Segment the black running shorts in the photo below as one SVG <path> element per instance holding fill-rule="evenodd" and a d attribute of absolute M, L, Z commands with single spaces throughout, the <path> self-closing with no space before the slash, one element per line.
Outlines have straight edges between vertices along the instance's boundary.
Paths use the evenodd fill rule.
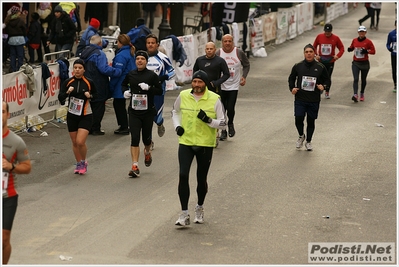
<path fill-rule="evenodd" d="M 13 223 L 17 208 L 18 204 L 18 195 L 15 196 L 7 198 L 3 198 L 3 215 L 2 213 L 3 219 L 3 230 L 7 230 L 11 231 Z"/>
<path fill-rule="evenodd" d="M 67 113 L 67 121 L 68 131 L 71 132 L 77 132 L 79 128 L 82 128 L 87 130 L 90 131 L 92 127 L 93 121 L 93 114 L 91 114 L 83 116 L 77 116 L 73 114 Z"/>

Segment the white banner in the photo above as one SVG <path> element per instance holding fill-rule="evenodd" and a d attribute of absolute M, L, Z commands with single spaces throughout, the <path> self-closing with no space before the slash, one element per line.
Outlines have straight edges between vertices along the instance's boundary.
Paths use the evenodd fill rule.
<path fill-rule="evenodd" d="M 263 19 L 261 18 L 255 18 L 251 20 L 250 24 L 251 24 L 250 28 L 251 44 L 251 50 L 253 54 L 259 49 L 259 48 L 264 47 L 263 34 L 262 29 L 263 31 Z"/>
<path fill-rule="evenodd" d="M 288 28 L 289 24 L 288 23 L 288 10 L 286 9 L 278 9 L 277 14 L 277 29 L 276 44 L 280 44 L 286 41 L 287 40 Z"/>
<path fill-rule="evenodd" d="M 276 39 L 277 33 L 277 13 L 275 12 L 273 12 L 262 16 L 263 22 L 263 39 L 265 43 Z"/>
<path fill-rule="evenodd" d="M 193 68 L 196 58 L 195 56 L 196 54 L 195 39 L 193 35 L 185 35 L 187 36 L 182 36 L 176 37 L 180 40 L 187 55 L 187 58 L 182 67 L 177 67 L 175 68 L 176 76 L 176 81 L 182 83 L 189 82 L 192 80 Z"/>

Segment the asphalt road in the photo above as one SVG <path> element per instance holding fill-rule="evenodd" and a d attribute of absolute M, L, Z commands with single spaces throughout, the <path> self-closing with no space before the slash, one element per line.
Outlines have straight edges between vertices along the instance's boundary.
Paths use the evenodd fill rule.
<path fill-rule="evenodd" d="M 240 89 L 236 110 L 236 136 L 221 143 L 215 151 L 208 179 L 209 192 L 205 201 L 205 224 L 180 228 L 174 225 L 181 209 L 177 193 L 178 173 L 177 149 L 178 139 L 174 131 L 170 113 L 178 91 L 167 92 L 164 112 L 166 132 L 162 139 L 153 131 L 155 146 L 151 168 L 144 167 L 144 157 L 140 155 L 141 178 L 135 179 L 127 178 L 130 167 L 130 136 L 115 136 L 112 131 L 117 128 L 111 102 L 109 100 L 103 122 L 104 136 L 88 136 L 88 173 L 83 176 L 73 175 L 74 160 L 66 125 L 61 123 L 49 123 L 42 129 L 48 133 L 48 137 L 40 137 L 39 132 L 21 134 L 28 146 L 33 164 L 32 174 L 18 176 L 20 200 L 11 239 L 13 250 L 9 264 L 27 265 L 104 264 L 114 265 L 121 264 L 308 264 L 308 242 L 396 242 L 397 230 L 397 157 L 397 101 L 391 76 L 390 55 L 385 46 L 387 35 L 393 28 L 395 17 L 395 3 L 383 3 L 379 31 L 369 31 L 367 35 L 375 44 L 377 53 L 371 57 L 371 66 L 364 102 L 353 103 L 351 63 L 353 54 L 347 52 L 335 65 L 330 99 L 322 99 L 311 152 L 294 149 L 297 136 L 293 114 L 293 96 L 289 93 L 287 80 L 292 66 L 303 58 L 303 47 L 323 31 L 321 26 L 281 45 L 267 47 L 268 58 L 250 58 L 251 69 L 246 86 Z M 334 31 L 347 47 L 357 35 L 358 19 L 366 13 L 364 6 L 332 22 Z M 196 201 L 195 162 L 191 174 L 191 196 L 188 208 L 193 217 Z M 60 260 L 60 256 L 71 257 L 69 261 Z"/>

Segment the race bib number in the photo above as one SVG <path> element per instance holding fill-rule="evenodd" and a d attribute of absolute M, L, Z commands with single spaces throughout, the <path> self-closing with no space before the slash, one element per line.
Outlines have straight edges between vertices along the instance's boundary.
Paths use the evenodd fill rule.
<path fill-rule="evenodd" d="M 9 172 L 4 172 L 3 170 L 2 183 L 2 190 L 3 194 L 5 194 L 7 190 L 8 186 L 9 174 Z"/>
<path fill-rule="evenodd" d="M 395 42 L 392 44 L 393 52 L 397 52 L 397 43 Z"/>
<path fill-rule="evenodd" d="M 330 44 L 321 44 L 321 55 L 331 55 L 332 49 L 332 45 Z"/>
<path fill-rule="evenodd" d="M 230 77 L 233 78 L 235 73 L 235 68 L 233 67 L 229 67 Z"/>
<path fill-rule="evenodd" d="M 132 97 L 132 108 L 135 110 L 147 110 L 148 108 L 148 106 L 147 95 L 143 94 L 133 94 Z"/>
<path fill-rule="evenodd" d="M 362 48 L 355 48 L 354 52 L 355 56 L 355 57 L 361 59 L 359 58 L 364 58 L 365 56 L 365 55 L 361 53 Z"/>
<path fill-rule="evenodd" d="M 314 91 L 316 83 L 316 78 L 314 77 L 304 76 L 303 75 L 302 80 L 301 88 L 306 91 Z"/>
<path fill-rule="evenodd" d="M 72 114 L 80 116 L 82 113 L 83 106 L 84 102 L 84 100 L 73 97 L 71 97 L 70 100 L 68 108 L 68 112 Z"/>

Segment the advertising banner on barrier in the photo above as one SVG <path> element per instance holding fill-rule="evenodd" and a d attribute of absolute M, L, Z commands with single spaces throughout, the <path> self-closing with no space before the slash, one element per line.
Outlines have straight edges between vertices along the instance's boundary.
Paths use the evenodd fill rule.
<path fill-rule="evenodd" d="M 200 56 L 205 55 L 205 48 L 206 44 L 208 41 L 208 35 L 206 31 L 204 31 L 200 33 L 195 35 L 197 50 L 197 55 L 195 58 L 199 57 Z"/>
<path fill-rule="evenodd" d="M 284 9 L 278 9 L 277 16 L 277 29 L 276 44 L 280 44 L 286 41 L 287 40 L 288 28 L 289 24 L 288 23 L 288 10 Z"/>
<path fill-rule="evenodd" d="M 175 70 L 177 76 L 176 81 L 184 83 L 187 82 L 191 82 L 192 76 L 192 71 L 196 58 L 195 56 L 196 54 L 195 39 L 193 35 L 187 35 L 185 36 L 179 36 L 178 38 L 182 44 L 185 51 L 186 51 L 187 57 L 187 58 L 182 67 L 178 68 L 178 66 Z"/>
<path fill-rule="evenodd" d="M 262 32 L 263 28 L 263 19 L 261 18 L 255 18 L 250 21 L 250 25 L 251 47 L 252 53 L 255 53 L 255 51 L 262 47 L 264 47 L 263 34 Z"/>
<path fill-rule="evenodd" d="M 238 23 L 241 22 L 246 22 L 248 19 L 250 3 L 225 2 L 223 3 L 214 3 L 212 6 L 212 24 L 215 26 L 219 26 L 223 23 L 230 24 L 234 22 Z"/>
<path fill-rule="evenodd" d="M 288 14 L 287 13 L 288 19 L 288 39 L 294 39 L 297 35 L 297 12 L 296 7 L 291 7 L 293 8 L 287 8 Z"/>
<path fill-rule="evenodd" d="M 263 39 L 265 43 L 269 42 L 276 39 L 277 33 L 277 13 L 275 12 L 273 12 L 262 16 L 263 22 Z"/>
<path fill-rule="evenodd" d="M 27 76 L 20 71 L 3 75 L 2 90 L 2 99 L 9 104 L 10 117 L 7 122 L 11 123 L 20 120 L 29 115 L 29 108 L 31 100 L 29 97 L 28 85 L 28 81 Z"/>
<path fill-rule="evenodd" d="M 38 86 L 36 91 L 32 97 L 34 104 L 35 109 L 31 111 L 29 115 L 37 115 L 56 110 L 57 108 L 61 107 L 58 100 L 58 96 L 60 88 L 59 66 L 56 62 L 56 64 L 49 64 L 48 67 L 51 74 L 51 77 L 46 80 L 46 84 L 41 83 L 41 69 L 40 72 L 40 76 L 38 76 L 40 86 Z"/>

